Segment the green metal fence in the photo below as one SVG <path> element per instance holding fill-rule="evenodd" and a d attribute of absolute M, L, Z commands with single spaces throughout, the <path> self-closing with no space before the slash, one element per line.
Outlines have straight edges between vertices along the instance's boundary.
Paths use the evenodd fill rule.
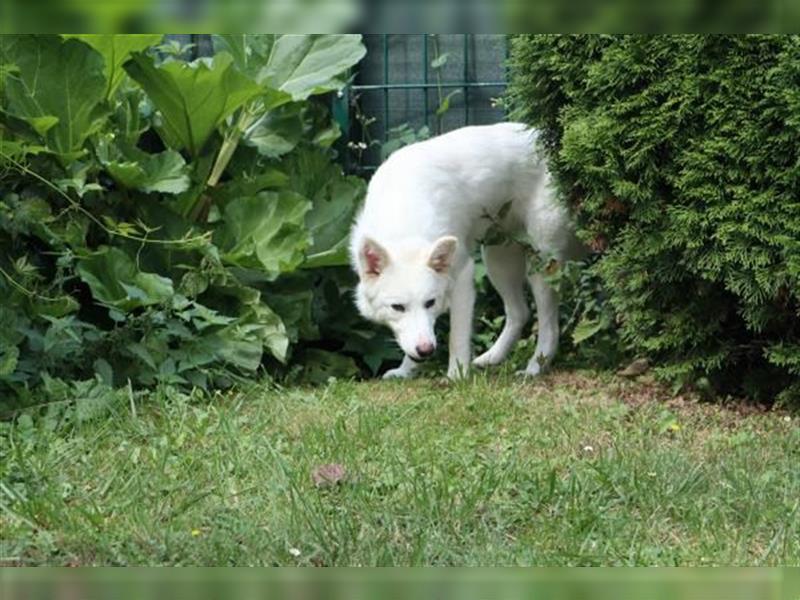
<path fill-rule="evenodd" d="M 333 113 L 343 132 L 343 142 L 340 146 L 347 170 L 367 174 L 376 168 L 380 161 L 380 146 L 391 138 L 397 127 L 408 124 L 408 131 L 418 132 L 424 126 L 434 135 L 465 125 L 490 123 L 504 120 L 504 111 L 492 101 L 503 94 L 506 85 L 505 68 L 507 45 L 506 36 L 471 34 L 368 34 L 363 37 L 368 51 L 353 82 L 336 97 L 333 104 Z"/>

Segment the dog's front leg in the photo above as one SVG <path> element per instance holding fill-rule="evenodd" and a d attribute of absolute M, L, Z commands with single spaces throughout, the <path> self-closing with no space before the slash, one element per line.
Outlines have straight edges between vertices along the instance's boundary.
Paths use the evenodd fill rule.
<path fill-rule="evenodd" d="M 474 261 L 470 258 L 455 278 L 450 303 L 450 324 L 448 377 L 453 380 L 466 376 L 471 362 L 471 340 L 473 316 L 475 297 L 474 274 Z"/>
<path fill-rule="evenodd" d="M 386 371 L 383 376 L 383 379 L 388 379 L 399 378 L 403 379 L 412 377 L 418 366 L 416 362 L 407 355 L 404 355 L 402 362 L 399 367 Z"/>

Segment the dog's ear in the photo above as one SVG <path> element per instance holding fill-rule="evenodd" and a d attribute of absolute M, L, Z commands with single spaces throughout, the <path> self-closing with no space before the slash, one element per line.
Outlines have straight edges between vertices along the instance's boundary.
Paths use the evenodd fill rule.
<path fill-rule="evenodd" d="M 389 257 L 387 251 L 379 244 L 368 237 L 362 242 L 360 253 L 359 252 L 362 271 L 365 276 L 376 277 L 384 270 L 389 263 Z"/>
<path fill-rule="evenodd" d="M 452 263 L 458 243 L 457 237 L 452 236 L 444 236 L 434 242 L 427 264 L 432 269 L 438 273 L 444 273 L 448 271 Z"/>

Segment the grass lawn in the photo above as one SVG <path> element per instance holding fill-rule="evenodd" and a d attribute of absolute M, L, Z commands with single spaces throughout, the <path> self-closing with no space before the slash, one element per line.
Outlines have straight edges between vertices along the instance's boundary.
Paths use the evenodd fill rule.
<path fill-rule="evenodd" d="M 25 419 L 0 431 L 0 560 L 3 564 L 340 565 L 621 565 L 800 564 L 800 429 L 796 420 L 783 413 L 714 406 L 671 396 L 654 385 L 586 371 L 557 372 L 529 384 L 503 374 L 484 375 L 452 386 L 431 378 L 407 382 L 335 382 L 323 388 L 257 389 L 207 400 L 157 395 L 115 407 L 112 416 L 58 426 Z"/>

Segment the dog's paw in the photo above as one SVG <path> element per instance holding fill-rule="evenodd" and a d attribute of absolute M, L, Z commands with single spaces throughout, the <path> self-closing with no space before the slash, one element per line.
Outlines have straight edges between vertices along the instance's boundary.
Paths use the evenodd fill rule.
<path fill-rule="evenodd" d="M 515 376 L 525 379 L 532 379 L 541 375 L 542 371 L 538 369 L 529 369 L 519 370 L 515 372 Z"/>
<path fill-rule="evenodd" d="M 526 369 L 516 372 L 517 375 L 526 378 L 532 378 L 540 376 L 550 368 L 552 357 L 548 358 L 543 354 L 538 354 L 527 365 Z"/>
<path fill-rule="evenodd" d="M 505 357 L 501 356 L 491 349 L 472 360 L 472 365 L 478 368 L 485 368 L 497 365 L 503 361 Z"/>
<path fill-rule="evenodd" d="M 525 378 L 534 378 L 539 377 L 547 371 L 549 367 L 549 363 L 540 362 L 536 362 L 532 365 L 529 365 L 523 370 L 516 371 L 516 375 Z"/>
<path fill-rule="evenodd" d="M 465 379 L 468 375 L 468 369 L 463 365 L 459 365 L 457 366 L 452 366 L 448 369 L 447 374 L 447 378 L 451 381 L 455 381 Z"/>
<path fill-rule="evenodd" d="M 382 379 L 406 379 L 411 377 L 411 373 L 404 369 L 398 367 L 394 369 L 389 370 L 383 374 Z"/>

